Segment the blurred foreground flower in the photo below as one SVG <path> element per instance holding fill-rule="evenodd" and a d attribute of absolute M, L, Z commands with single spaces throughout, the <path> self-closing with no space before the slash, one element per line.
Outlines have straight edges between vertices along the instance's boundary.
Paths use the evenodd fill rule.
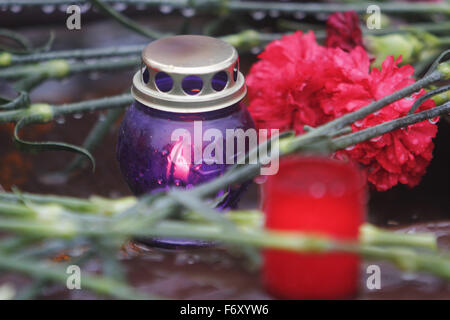
<path fill-rule="evenodd" d="M 272 42 L 258 58 L 262 59 L 253 66 L 247 79 L 249 90 L 249 109 L 259 128 L 276 128 L 282 130 L 295 129 L 297 133 L 303 133 L 305 125 L 315 127 L 360 108 L 372 102 L 401 89 L 413 83 L 413 67 L 408 65 L 399 68 L 400 59 L 387 58 L 383 63 L 381 70 L 375 68 L 370 71 L 369 57 L 365 50 L 359 46 L 349 52 L 336 48 L 327 48 L 317 44 L 314 33 L 297 32 L 278 41 Z M 432 157 L 433 144 L 432 139 L 436 134 L 437 126 L 429 120 L 409 126 L 407 129 L 394 131 L 347 149 L 337 152 L 336 157 L 349 157 L 363 165 L 366 169 L 369 182 L 380 191 L 386 190 L 400 183 L 413 187 L 418 184 Z M 351 125 L 354 132 L 406 115 L 415 100 L 426 91 L 422 90 L 419 94 L 395 102 Z M 434 107 L 434 102 L 428 99 L 416 112 L 422 111 Z"/>

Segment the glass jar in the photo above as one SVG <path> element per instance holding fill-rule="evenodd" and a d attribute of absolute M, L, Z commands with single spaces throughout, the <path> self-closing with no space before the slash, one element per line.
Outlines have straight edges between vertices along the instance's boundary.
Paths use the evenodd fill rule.
<path fill-rule="evenodd" d="M 122 174 L 134 194 L 138 195 L 167 189 L 171 187 L 189 188 L 215 178 L 224 173 L 227 167 L 233 164 L 238 156 L 243 156 L 252 146 L 248 140 L 241 142 L 240 146 L 245 145 L 245 151 L 238 147 L 238 137 L 227 138 L 228 130 L 240 130 L 244 132 L 255 127 L 250 115 L 242 101 L 246 93 L 245 79 L 239 71 L 239 62 L 237 52 L 231 45 L 221 40 L 204 36 L 183 35 L 170 37 L 155 41 L 146 46 L 142 53 L 142 66 L 133 79 L 132 93 L 135 101 L 127 111 L 120 129 L 117 151 L 117 156 Z M 218 192 L 220 208 L 234 208 L 246 184 Z M 176 246 L 197 245 L 203 242 L 190 240 L 152 239 L 152 243 L 171 247 Z M 233 139 L 234 147 L 228 148 L 227 141 Z"/>
<path fill-rule="evenodd" d="M 210 180 L 222 174 L 230 164 L 206 163 L 205 160 L 198 164 L 194 163 L 193 148 L 191 148 L 191 155 L 186 156 L 182 147 L 183 139 L 172 141 L 172 133 L 181 128 L 188 130 L 192 140 L 199 137 L 194 137 L 194 123 L 201 124 L 203 133 L 212 128 L 220 131 L 223 138 L 221 145 L 226 146 L 226 129 L 241 129 L 245 131 L 250 128 L 254 128 L 254 123 L 243 103 L 237 103 L 225 108 L 208 112 L 196 113 L 175 113 L 153 109 L 135 101 L 127 111 L 121 125 L 117 150 L 117 156 L 122 174 L 134 194 L 139 195 L 157 190 L 163 190 L 173 186 L 189 188 L 200 183 Z M 222 207 L 234 207 L 239 197 L 238 190 L 234 190 L 234 192 L 230 192 L 221 204 Z M 211 141 L 204 141 L 202 136 L 202 153 Z M 223 159 L 226 159 L 225 148 L 223 148 Z"/>

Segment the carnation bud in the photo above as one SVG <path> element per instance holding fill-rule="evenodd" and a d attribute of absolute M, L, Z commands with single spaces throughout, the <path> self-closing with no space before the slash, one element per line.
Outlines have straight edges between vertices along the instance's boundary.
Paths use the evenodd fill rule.
<path fill-rule="evenodd" d="M 237 34 L 222 37 L 222 41 L 223 40 L 229 43 L 235 47 L 238 48 L 242 50 L 250 49 L 260 44 L 260 36 L 258 32 L 253 30 L 245 30 Z"/>
<path fill-rule="evenodd" d="M 450 90 L 447 91 L 442 93 L 441 93 L 432 97 L 432 98 L 437 106 L 441 105 L 448 101 L 450 101 Z"/>
<path fill-rule="evenodd" d="M 381 67 L 381 65 L 387 56 L 392 56 L 396 59 L 400 56 L 402 56 L 402 61 L 405 65 L 414 62 L 416 55 L 425 47 L 417 37 L 409 33 L 407 34 L 391 34 L 380 36 L 365 36 L 365 44 L 368 49 L 375 57 L 373 64 L 374 67 Z"/>
<path fill-rule="evenodd" d="M 445 80 L 450 80 L 450 61 L 448 61 L 446 62 L 440 63 L 437 68 L 437 69 L 442 75 L 442 79 Z"/>
<path fill-rule="evenodd" d="M 52 120 L 54 115 L 53 112 L 53 108 L 48 104 L 42 103 L 38 103 L 36 104 L 32 104 L 29 108 L 24 110 L 25 115 L 28 116 L 39 116 L 40 120 L 43 122 L 47 122 Z"/>
<path fill-rule="evenodd" d="M 2 52 L 1 54 L 0 52 L 0 67 L 10 66 L 9 65 L 11 64 L 12 56 L 10 53 L 6 52 Z"/>
<path fill-rule="evenodd" d="M 387 56 L 392 56 L 396 59 L 400 56 L 402 56 L 402 64 L 411 64 L 425 59 L 435 54 L 436 50 L 440 46 L 441 42 L 436 36 L 421 30 L 414 29 L 410 29 L 408 33 L 397 33 L 380 36 L 369 36 L 365 37 L 365 44 L 369 51 L 374 55 L 376 59 L 372 65 L 379 68 Z"/>
<path fill-rule="evenodd" d="M 52 60 L 47 62 L 42 65 L 43 70 L 46 70 L 47 74 L 51 77 L 60 78 L 62 78 L 66 76 L 70 73 L 70 66 L 66 60 L 60 59 L 56 59 L 58 60 Z"/>
<path fill-rule="evenodd" d="M 434 101 L 434 102 L 436 106 L 439 106 L 449 101 L 450 101 L 450 90 L 447 90 L 447 91 L 437 94 L 430 98 Z M 446 74 L 449 79 L 450 79 L 450 63 L 444 63 L 438 66 L 438 70 L 442 73 L 443 71 L 443 78 L 445 79 Z M 428 92 L 439 88 L 438 86 L 432 85 L 433 86 L 429 86 L 429 90 L 427 90 Z M 447 71 L 445 74 L 445 69 L 444 71 L 442 65 L 447 66 Z"/>

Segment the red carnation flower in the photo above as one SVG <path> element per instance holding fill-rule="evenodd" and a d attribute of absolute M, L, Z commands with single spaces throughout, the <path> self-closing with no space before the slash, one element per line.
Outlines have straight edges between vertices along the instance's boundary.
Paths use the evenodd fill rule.
<path fill-rule="evenodd" d="M 354 47 L 359 46 L 363 46 L 363 41 L 358 14 L 354 11 L 349 11 L 347 12 L 338 12 L 334 13 L 328 18 L 326 32 L 327 30 L 327 36 L 326 41 L 327 47 L 334 48 L 340 48 L 346 51 L 351 51 Z"/>
<path fill-rule="evenodd" d="M 336 48 L 328 48 L 318 45 L 312 32 L 305 34 L 298 32 L 271 43 L 258 58 L 262 59 L 251 68 L 247 81 L 249 92 L 249 109 L 259 128 L 275 128 L 282 130 L 295 129 L 297 133 L 304 133 L 304 125 L 315 127 L 355 110 L 413 83 L 413 68 L 409 65 L 398 67 L 399 60 L 388 57 L 384 62 L 380 71 L 375 68 L 369 72 L 369 57 L 363 48 L 359 46 L 349 52 Z M 380 191 L 389 189 L 399 183 L 411 186 L 417 185 L 432 157 L 433 144 L 432 139 L 437 131 L 437 126 L 429 121 L 424 121 L 370 140 L 336 153 L 336 157 L 348 157 L 364 165 L 367 170 L 368 180 Z M 422 91 L 412 97 L 399 100 L 351 125 L 354 132 L 406 115 L 415 100 L 425 92 Z M 418 112 L 434 107 L 434 101 L 428 100 L 419 108 Z"/>

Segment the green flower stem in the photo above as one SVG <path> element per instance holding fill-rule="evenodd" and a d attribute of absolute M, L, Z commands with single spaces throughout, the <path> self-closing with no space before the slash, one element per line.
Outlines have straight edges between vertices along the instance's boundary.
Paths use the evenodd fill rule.
<path fill-rule="evenodd" d="M 444 104 L 437 107 L 414 114 L 405 116 L 401 118 L 390 121 L 362 130 L 335 138 L 331 140 L 325 139 L 314 142 L 313 139 L 316 132 L 323 127 L 319 127 L 303 135 L 294 137 L 295 138 L 288 137 L 282 140 L 284 153 L 291 153 L 305 148 L 313 150 L 314 144 L 324 143 L 329 151 L 334 151 L 341 150 L 359 143 L 395 130 L 423 121 L 436 118 L 436 117 L 450 113 L 450 101 Z M 258 174 L 259 168 L 254 168 L 250 173 L 250 168 L 237 169 L 248 171 L 248 174 Z M 234 173 L 239 176 L 242 172 Z M 220 181 L 216 182 L 219 186 Z"/>
<path fill-rule="evenodd" d="M 392 262 L 395 265 L 402 270 L 408 272 L 426 272 L 450 280 L 450 258 L 446 255 L 430 254 L 405 248 L 397 248 L 374 246 L 363 246 L 359 252 L 365 257 L 369 257 L 374 260 L 381 259 Z"/>
<path fill-rule="evenodd" d="M 210 196 L 214 196 L 219 191 L 231 185 L 236 184 L 242 183 L 259 175 L 260 169 L 260 165 L 256 164 L 249 164 L 241 167 L 238 167 L 234 170 L 227 171 L 221 176 L 208 182 L 202 184 L 192 189 L 186 191 L 186 196 L 196 196 L 201 198 L 205 198 Z"/>
<path fill-rule="evenodd" d="M 123 46 L 95 49 L 83 49 L 56 51 L 36 53 L 25 55 L 16 55 L 5 52 L 0 54 L 0 67 L 12 66 L 18 64 L 33 63 L 51 60 L 78 59 L 106 58 L 111 57 L 136 56 L 137 59 L 145 45 L 127 45 Z M 281 38 L 283 34 L 262 33 L 252 30 L 245 30 L 241 32 L 221 37 L 221 39 L 228 42 L 241 51 L 250 49 L 256 46 L 263 45 L 268 42 Z M 105 60 L 102 70 L 110 70 L 107 68 L 119 68 L 115 65 L 120 62 L 109 62 Z M 68 65 L 70 69 L 76 69 L 89 68 L 84 66 L 85 63 L 81 64 L 80 63 Z M 17 69 L 21 77 L 28 73 L 30 69 L 22 70 L 23 66 Z M 6 73 L 6 77 L 13 77 L 12 73 L 15 69 L 3 69 Z M 31 72 L 36 69 L 36 66 L 31 66 Z"/>
<path fill-rule="evenodd" d="M 32 65 L 18 66 L 2 69 L 0 71 L 0 78 L 7 79 L 17 79 L 27 77 L 34 75 L 40 75 L 44 76 L 48 78 L 62 78 L 66 76 L 70 73 L 71 67 L 67 61 L 63 60 L 52 60 L 40 64 Z"/>
<path fill-rule="evenodd" d="M 20 202 L 24 200 L 27 201 L 31 201 L 40 204 L 51 203 L 59 205 L 67 208 L 73 210 L 80 212 L 95 212 L 99 210 L 98 206 L 90 200 L 71 197 L 58 196 L 54 195 L 43 195 L 27 193 L 18 193 L 0 192 L 0 200 L 2 204 Z M 26 210 L 30 210 L 23 205 L 19 205 Z"/>
<path fill-rule="evenodd" d="M 433 250 L 437 250 L 437 245 L 436 236 L 432 233 L 426 233 L 406 234 L 398 232 L 387 231 L 370 224 L 366 223 L 361 226 L 360 231 L 360 242 L 367 245 L 380 245 L 401 246 L 420 247 Z"/>
<path fill-rule="evenodd" d="M 29 214 L 32 209 L 21 203 L 24 202 L 29 202 L 40 205 L 52 204 L 68 210 L 83 214 L 87 213 L 108 216 L 112 216 L 126 209 L 133 207 L 137 203 L 137 199 L 134 197 L 124 197 L 117 199 L 109 199 L 97 196 L 92 196 L 88 199 L 84 199 L 72 197 L 49 195 L 45 195 L 26 193 L 18 193 L 0 192 L 0 204 L 4 205 L 5 210 L 0 210 L 0 214 L 7 213 L 8 206 L 14 205 L 15 210 L 20 213 L 22 210 L 24 214 Z"/>
<path fill-rule="evenodd" d="M 76 103 L 64 104 L 59 106 L 55 106 L 53 109 L 55 116 L 69 114 L 86 112 L 90 112 L 108 109 L 121 108 L 125 107 L 129 105 L 133 102 L 133 97 L 129 94 L 123 94 L 116 96 L 103 98 L 85 101 Z M 0 121 L 1 123 L 1 116 Z"/>
<path fill-rule="evenodd" d="M 159 223 L 153 228 L 145 229 L 140 232 L 140 236 L 147 237 L 173 237 L 199 239 L 215 241 L 221 241 L 229 244 L 240 245 L 248 245 L 262 248 L 279 249 L 297 252 L 313 252 L 320 253 L 332 251 L 336 251 L 358 253 L 367 259 L 378 259 L 390 261 L 403 270 L 412 272 L 423 271 L 431 273 L 450 280 L 450 258 L 437 254 L 418 252 L 409 248 L 399 248 L 381 247 L 334 240 L 322 236 L 283 232 L 268 231 L 256 232 L 241 232 L 238 236 L 234 233 L 224 232 L 220 227 L 214 226 L 210 226 L 194 225 L 187 223 L 163 221 Z"/>
<path fill-rule="evenodd" d="M 380 247 L 362 244 L 358 245 L 354 243 L 346 242 L 341 242 L 325 237 L 283 232 L 267 231 L 263 232 L 241 233 L 238 238 L 233 234 L 222 232 L 220 228 L 208 226 L 189 226 L 185 223 L 171 222 L 163 222 L 158 224 L 155 230 L 148 231 L 153 236 L 164 236 L 222 241 L 228 243 L 238 245 L 249 245 L 261 248 L 279 249 L 297 252 L 317 252 L 315 253 L 327 252 L 331 250 L 336 251 L 358 253 L 367 259 L 378 259 L 390 261 L 403 270 L 412 272 L 423 271 L 431 273 L 450 280 L 450 258 L 437 254 L 418 252 L 409 248 L 402 248 Z"/>
<path fill-rule="evenodd" d="M 334 150 L 339 150 L 381 135 L 388 132 L 406 127 L 409 125 L 423 121 L 428 119 L 432 119 L 442 115 L 450 113 L 450 101 L 440 106 L 424 111 L 387 122 L 383 123 L 379 125 L 355 132 L 351 134 L 334 139 L 332 142 Z"/>
<path fill-rule="evenodd" d="M 107 228 L 104 223 L 97 227 L 91 223 L 89 228 L 72 229 L 67 227 L 61 227 L 61 221 L 57 224 L 45 223 L 27 223 L 22 221 L 7 219 L 0 219 L 0 228 L 5 230 L 35 234 L 40 234 L 50 237 L 72 237 L 80 235 L 87 235 L 99 237 L 135 236 L 142 237 L 167 237 L 201 239 L 213 241 L 219 241 L 234 245 L 247 245 L 267 249 L 277 249 L 298 252 L 309 252 L 322 253 L 332 251 L 348 252 L 361 254 L 366 259 L 388 260 L 404 270 L 409 271 L 425 271 L 445 278 L 450 280 L 450 258 L 437 254 L 416 251 L 410 248 L 368 245 L 363 243 L 340 241 L 323 236 L 299 233 L 275 231 L 227 232 L 223 232 L 222 228 L 216 225 L 209 225 L 172 221 L 162 221 L 153 227 L 141 223 L 139 228 L 130 229 L 129 225 L 123 224 L 119 221 L 111 228 Z M 392 235 L 389 239 L 378 240 L 380 244 L 391 243 L 396 239 Z M 371 230 L 371 235 L 363 239 L 373 241 L 375 232 Z M 414 238 L 414 244 L 424 241 Z M 407 241 L 402 241 L 401 245 L 405 245 Z M 381 238 L 386 234 L 380 233 Z M 429 241 L 426 236 L 425 241 Z"/>
<path fill-rule="evenodd" d="M 4 69 L 0 69 L 0 78 L 7 79 L 18 79 L 35 75 L 40 75 L 46 78 L 63 78 L 69 75 L 77 73 L 95 71 L 112 71 L 138 67 L 140 61 L 140 57 L 133 57 L 129 58 L 121 58 L 117 60 L 100 60 L 93 63 L 79 62 L 69 63 L 65 60 L 52 60 L 38 64 L 33 65 L 15 66 Z"/>
<path fill-rule="evenodd" d="M 19 119 L 25 114 L 23 110 L 12 110 L 8 111 L 4 111 L 0 113 L 0 123 L 16 122 Z"/>
<path fill-rule="evenodd" d="M 65 284 L 68 276 L 64 267 L 48 263 L 41 263 L 30 259 L 17 259 L 0 252 L 0 269 L 13 271 L 22 273 L 33 277 L 39 279 L 49 280 Z M 121 299 L 161 299 L 160 297 L 147 295 L 138 292 L 133 288 L 123 283 L 110 278 L 96 275 L 94 276 L 83 273 L 81 277 L 81 289 L 89 289 L 99 294 L 114 297 Z"/>
<path fill-rule="evenodd" d="M 321 134 L 340 129 L 355 122 L 356 121 L 362 119 L 368 115 L 377 111 L 388 105 L 417 91 L 437 81 L 445 78 L 444 74 L 438 70 L 435 71 L 412 84 L 394 93 L 372 103 L 367 106 L 329 122 L 319 127 L 310 133 L 321 133 Z"/>
<path fill-rule="evenodd" d="M 133 101 L 131 94 L 123 94 L 121 95 L 90 100 L 79 102 L 53 106 L 46 104 L 33 104 L 25 109 L 12 110 L 0 112 L 0 123 L 12 122 L 16 122 L 23 118 L 33 116 L 36 122 L 49 122 L 57 116 L 78 113 L 100 111 L 100 110 L 122 108 L 130 105 Z"/>
<path fill-rule="evenodd" d="M 133 57 L 129 58 L 122 58 L 115 60 L 99 60 L 94 63 L 77 62 L 77 63 L 70 64 L 70 73 L 77 73 L 91 71 L 112 71 L 133 68 L 138 68 L 140 61 L 140 57 Z"/>
<path fill-rule="evenodd" d="M 34 216 L 35 212 L 31 209 L 23 205 L 12 202 L 0 202 L 0 215 L 8 215 L 25 217 Z"/>
<path fill-rule="evenodd" d="M 0 215 L 16 217 L 29 217 L 40 221 L 39 211 L 49 210 L 44 204 L 58 205 L 82 213 L 71 217 L 76 217 L 82 220 L 87 213 L 97 215 L 102 212 L 108 211 L 111 218 L 123 211 L 134 207 L 137 200 L 133 197 L 128 197 L 111 200 L 111 199 L 93 197 L 90 201 L 76 198 L 53 196 L 22 194 L 21 198 L 26 201 L 32 201 L 44 205 L 33 208 L 19 203 L 1 200 L 1 199 L 20 200 L 16 194 L 0 192 Z M 218 227 L 222 226 L 232 233 L 236 231 L 236 227 L 252 232 L 261 230 L 264 216 L 262 212 L 255 210 L 235 210 L 228 211 L 222 216 L 218 217 L 217 213 L 212 208 L 212 213 L 204 215 L 204 210 L 209 207 L 204 205 L 199 209 L 200 203 L 194 198 L 185 197 L 183 191 L 172 191 L 171 195 L 186 206 L 190 211 L 185 217 L 186 221 L 190 222 L 189 226 L 194 225 L 193 222 L 203 225 L 211 221 Z M 408 235 L 381 229 L 369 224 L 364 224 L 360 230 L 360 243 L 367 245 L 387 245 L 420 247 L 437 250 L 435 235 L 427 233 L 421 233 Z M 4 220 L 3 223 L 14 223 L 2 225 L 6 228 L 21 228 L 27 226 L 28 222 L 16 220 Z M 38 222 L 34 222 L 31 224 L 45 232 L 48 228 Z M 71 236 L 73 229 L 69 228 L 62 231 L 61 236 Z M 142 228 L 142 218 L 137 217 L 138 223 L 133 226 L 138 229 Z M 118 224 L 122 224 L 123 220 L 113 220 Z M 86 230 L 90 235 L 93 230 Z M 65 211 L 62 207 L 59 211 Z"/>
<path fill-rule="evenodd" d="M 15 251 L 15 250 L 19 250 L 24 247 L 23 246 L 31 244 L 36 242 L 39 238 L 27 236 L 10 236 L 6 238 L 2 238 L 2 240 L 0 243 L 0 251 L 4 252 L 5 253 L 11 253 Z"/>
<path fill-rule="evenodd" d="M 236 225 L 240 228 L 233 232 L 224 232 L 220 226 L 204 224 L 169 221 L 164 221 L 154 224 L 154 219 L 149 219 L 153 214 L 145 216 L 140 215 L 131 217 L 133 223 L 128 223 L 123 219 L 112 219 L 109 224 L 104 220 L 86 220 L 85 215 L 76 216 L 71 215 L 64 219 L 64 215 L 60 216 L 55 216 L 49 221 L 47 217 L 49 209 L 45 206 L 40 207 L 32 206 L 33 210 L 38 210 L 35 221 L 29 221 L 21 219 L 0 219 L 0 229 L 28 235 L 38 235 L 46 237 L 58 237 L 71 238 L 81 236 L 107 237 L 109 240 L 113 237 L 175 237 L 201 239 L 224 242 L 235 245 L 290 250 L 301 252 L 323 252 L 332 250 L 361 253 L 364 257 L 389 260 L 407 271 L 425 271 L 449 278 L 450 268 L 448 268 L 448 259 L 441 256 L 421 253 L 418 255 L 415 251 L 408 248 L 380 248 L 373 245 L 375 244 L 403 246 L 410 245 L 435 249 L 435 240 L 433 236 L 421 234 L 417 235 L 394 235 L 376 228 L 364 226 L 361 230 L 360 244 L 336 241 L 322 236 L 257 230 Z M 144 208 L 138 210 L 143 211 L 159 212 L 164 208 L 168 210 L 177 210 L 169 204 L 170 198 L 161 198 L 163 202 L 160 207 Z M 137 209 L 135 202 L 128 200 L 129 204 L 122 206 L 121 210 Z M 243 211 L 236 213 L 242 217 Z M 409 241 L 402 237 L 411 237 Z M 187 191 L 179 192 L 186 195 Z M 131 218 L 125 215 L 125 219 Z M 191 208 L 197 205 L 193 204 Z"/>
<path fill-rule="evenodd" d="M 121 198 L 112 200 L 103 198 L 95 198 L 88 200 L 55 196 L 35 195 L 24 194 L 20 196 L 25 200 L 41 203 L 54 203 L 73 210 L 81 210 L 83 214 L 87 211 L 90 213 L 98 213 L 101 211 L 109 211 L 112 216 L 126 209 L 133 207 L 136 202 L 136 198 L 132 197 Z M 436 239 L 434 235 L 430 233 L 406 234 L 384 230 L 369 224 L 364 224 L 360 230 L 360 242 L 367 245 L 385 245 L 404 246 L 421 247 L 429 249 L 436 250 L 437 246 Z M 260 230 L 263 225 L 263 213 L 256 210 L 232 210 L 226 212 L 222 218 L 218 223 L 220 225 L 226 221 L 225 227 L 228 228 L 231 221 L 233 226 L 232 230 L 235 231 L 234 226 L 250 230 Z M 0 201 L 0 215 L 8 215 L 30 217 L 36 217 L 35 211 L 25 205 L 12 202 Z M 187 221 L 201 223 L 210 220 L 203 215 L 199 215 L 196 211 L 191 211 L 186 217 Z M 193 198 L 189 200 L 182 199 L 182 192 L 178 191 L 176 199 L 183 202 L 188 201 L 188 208 L 199 210 L 197 201 L 191 202 Z M 18 199 L 17 195 L 10 193 L 0 193 L 0 199 Z M 214 211 L 213 217 L 218 217 Z"/>
<path fill-rule="evenodd" d="M 210 207 L 205 205 L 200 199 L 193 197 L 185 197 L 183 193 L 179 191 L 175 190 L 171 190 L 168 194 L 174 200 L 188 209 L 193 211 L 200 215 L 204 220 L 210 221 L 218 225 L 222 228 L 224 232 L 233 233 L 237 231 L 236 227 L 230 220 L 223 216 L 217 213 L 214 209 Z"/>
<path fill-rule="evenodd" d="M 47 122 L 52 120 L 54 114 L 51 106 L 47 104 L 32 104 L 27 108 L 21 109 L 2 112 L 0 114 L 0 123 L 5 122 L 17 122 L 25 118 L 29 118 L 36 122 Z"/>
<path fill-rule="evenodd" d="M 6 52 L 0 54 L 0 67 L 18 64 L 35 63 L 48 60 L 71 59 L 82 59 L 105 58 L 110 57 L 133 56 L 139 56 L 145 45 L 124 45 L 126 46 L 110 47 L 106 48 L 84 49 L 66 50 L 36 53 L 25 55 L 12 55 Z M 4 56 L 5 61 L 2 65 L 2 56 Z"/>
<path fill-rule="evenodd" d="M 431 54 L 427 57 L 418 62 L 417 62 L 413 65 L 414 69 L 414 74 L 412 75 L 416 78 L 418 78 L 425 74 L 429 69 L 431 64 L 440 56 L 440 55 L 441 54 L 438 52 Z"/>
<path fill-rule="evenodd" d="M 19 87 L 23 90 L 30 89 L 41 82 L 49 78 L 57 78 L 61 79 L 73 74 L 85 72 L 100 71 L 113 71 L 139 67 L 140 59 L 138 55 L 142 49 L 142 46 L 130 46 L 130 47 L 103 49 L 91 49 L 42 53 L 19 56 L 15 56 L 10 60 L 10 64 L 28 61 L 43 61 L 49 58 L 59 58 L 35 64 L 11 66 L 7 68 L 0 69 L 0 79 L 12 80 L 17 79 L 23 79 L 23 83 Z M 280 38 L 282 34 L 265 34 L 252 30 L 246 30 L 239 33 L 222 37 L 223 40 L 228 42 L 237 48 L 243 50 L 248 50 L 254 47 Z M 80 57 L 99 57 L 103 58 L 112 56 L 117 52 L 119 57 L 130 51 L 135 51 L 136 56 L 112 59 L 98 59 L 95 63 L 81 62 L 73 62 L 69 63 L 66 59 Z"/>
<path fill-rule="evenodd" d="M 390 2 L 360 2 L 339 4 L 327 3 L 294 3 L 288 2 L 284 3 L 276 2 L 241 1 L 201 0 L 194 1 L 190 0 L 103 0 L 103 2 L 109 4 L 119 2 L 129 4 L 144 4 L 151 6 L 169 5 L 175 8 L 183 8 L 193 6 L 198 10 L 210 11 L 214 9 L 224 11 L 237 11 L 237 12 L 277 10 L 281 12 L 291 13 L 298 11 L 306 13 L 329 13 L 355 10 L 359 13 L 366 13 L 367 7 L 372 4 L 377 4 L 383 13 L 394 14 L 400 14 L 407 13 L 411 14 L 424 13 L 440 13 L 450 15 L 450 8 L 447 2 L 437 3 L 410 3 L 406 5 L 402 3 Z M 6 0 L 6 4 L 33 5 L 46 5 L 51 4 L 55 5 L 68 4 L 72 4 L 71 0 Z M 89 2 L 86 0 L 79 0 L 78 3 Z"/>

